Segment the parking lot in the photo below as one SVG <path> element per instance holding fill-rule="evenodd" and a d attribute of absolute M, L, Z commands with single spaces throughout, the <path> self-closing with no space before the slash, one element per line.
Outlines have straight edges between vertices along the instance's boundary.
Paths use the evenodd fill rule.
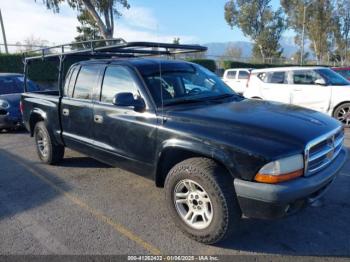
<path fill-rule="evenodd" d="M 162 190 L 155 187 L 153 182 L 142 177 L 100 163 L 90 158 L 66 149 L 65 160 L 58 166 L 47 166 L 39 162 L 32 139 L 25 132 L 0 134 L 0 254 L 170 254 L 175 255 L 184 254 L 211 255 L 230 254 L 272 254 L 281 255 L 350 256 L 350 227 L 349 223 L 350 209 L 350 163 L 348 162 L 325 197 L 321 207 L 311 207 L 291 217 L 274 221 L 253 220 L 243 219 L 240 225 L 239 234 L 215 246 L 207 246 L 188 239 L 175 227 L 167 211 Z M 347 133 L 346 146 L 350 147 L 350 133 Z"/>

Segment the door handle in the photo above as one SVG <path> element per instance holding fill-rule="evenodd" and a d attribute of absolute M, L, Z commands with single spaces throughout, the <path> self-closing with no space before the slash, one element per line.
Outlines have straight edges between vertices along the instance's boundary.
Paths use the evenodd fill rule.
<path fill-rule="evenodd" d="M 64 108 L 62 111 L 62 114 L 65 116 L 69 116 L 69 109 Z"/>
<path fill-rule="evenodd" d="M 99 123 L 103 123 L 103 116 L 99 115 L 95 115 L 94 118 L 94 122 Z"/>
<path fill-rule="evenodd" d="M 293 91 L 302 91 L 302 89 L 293 89 Z"/>

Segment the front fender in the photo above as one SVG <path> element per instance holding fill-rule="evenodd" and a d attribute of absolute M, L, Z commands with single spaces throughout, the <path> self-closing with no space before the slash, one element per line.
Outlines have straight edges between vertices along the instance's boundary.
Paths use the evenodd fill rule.
<path fill-rule="evenodd" d="M 191 141 L 180 139 L 175 138 L 164 141 L 163 142 L 160 147 L 157 156 L 158 156 L 157 165 L 162 156 L 164 152 L 170 149 L 176 150 L 177 149 L 187 151 L 199 156 L 210 158 L 218 162 L 226 168 L 234 178 L 237 176 L 237 172 L 235 168 L 235 164 L 233 160 L 228 155 L 224 150 L 204 142 L 196 141 Z"/>

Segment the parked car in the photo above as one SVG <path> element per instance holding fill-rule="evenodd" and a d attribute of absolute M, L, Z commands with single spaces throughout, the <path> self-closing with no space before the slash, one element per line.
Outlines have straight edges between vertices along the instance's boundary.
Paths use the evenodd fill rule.
<path fill-rule="evenodd" d="M 331 69 L 333 70 L 341 75 L 345 78 L 349 80 L 350 80 L 350 67 L 335 67 Z"/>
<path fill-rule="evenodd" d="M 236 92 L 239 94 L 243 94 L 247 85 L 251 70 L 253 70 L 249 68 L 239 68 L 235 69 L 229 69 L 225 70 L 223 77 L 223 81 Z"/>
<path fill-rule="evenodd" d="M 329 68 L 321 67 L 284 67 L 280 68 L 274 68 L 253 70 L 247 87 L 243 95 L 248 98 L 254 98 L 274 101 L 301 106 L 325 113 L 336 118 L 346 126 L 350 127 L 350 82 Z"/>
<path fill-rule="evenodd" d="M 15 129 L 22 125 L 22 119 L 20 109 L 20 102 L 21 94 L 24 90 L 24 77 L 22 74 L 8 73 L 0 73 L 0 131 L 4 129 Z M 28 86 L 30 91 L 37 91 L 38 87 L 31 81 L 29 79 Z"/>
<path fill-rule="evenodd" d="M 239 226 L 239 221 L 242 215 L 253 218 L 274 218 L 286 216 L 319 199 L 329 187 L 347 159 L 347 151 L 343 148 L 344 132 L 340 123 L 324 114 L 304 108 L 245 98 L 236 94 L 213 73 L 198 65 L 183 61 L 133 58 L 115 59 L 82 61 L 71 66 L 61 92 L 47 91 L 22 94 L 23 117 L 26 128 L 35 139 L 38 156 L 44 163 L 51 164 L 58 163 L 64 156 L 65 147 L 71 148 L 105 162 L 153 179 L 156 185 L 165 188 L 166 202 L 170 213 L 178 227 L 191 238 L 204 243 L 215 243 L 232 234 Z"/>

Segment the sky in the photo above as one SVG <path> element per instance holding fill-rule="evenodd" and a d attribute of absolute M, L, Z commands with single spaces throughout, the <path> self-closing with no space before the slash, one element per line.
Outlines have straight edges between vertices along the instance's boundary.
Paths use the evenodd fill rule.
<path fill-rule="evenodd" d="M 212 42 L 245 41 L 249 41 L 238 28 L 232 30 L 225 21 L 223 8 L 227 0 L 129 0 L 131 8 L 128 10 L 118 7 L 123 14 L 121 18 L 116 20 L 114 37 L 121 37 L 128 41 L 151 41 L 172 42 L 175 37 L 179 37 L 181 43 L 193 43 L 202 44 Z M 24 39 L 31 37 L 38 38 L 49 41 L 50 44 L 60 44 L 71 42 L 77 34 L 76 31 L 77 22 L 76 17 L 77 13 L 66 5 L 62 5 L 60 13 L 54 14 L 51 10 L 47 10 L 40 0 L 0 0 L 0 7 L 4 21 L 8 44 L 9 43 L 23 42 Z M 279 6 L 279 0 L 272 0 L 272 4 L 275 9 Z M 0 42 L 3 42 L 1 37 Z"/>

